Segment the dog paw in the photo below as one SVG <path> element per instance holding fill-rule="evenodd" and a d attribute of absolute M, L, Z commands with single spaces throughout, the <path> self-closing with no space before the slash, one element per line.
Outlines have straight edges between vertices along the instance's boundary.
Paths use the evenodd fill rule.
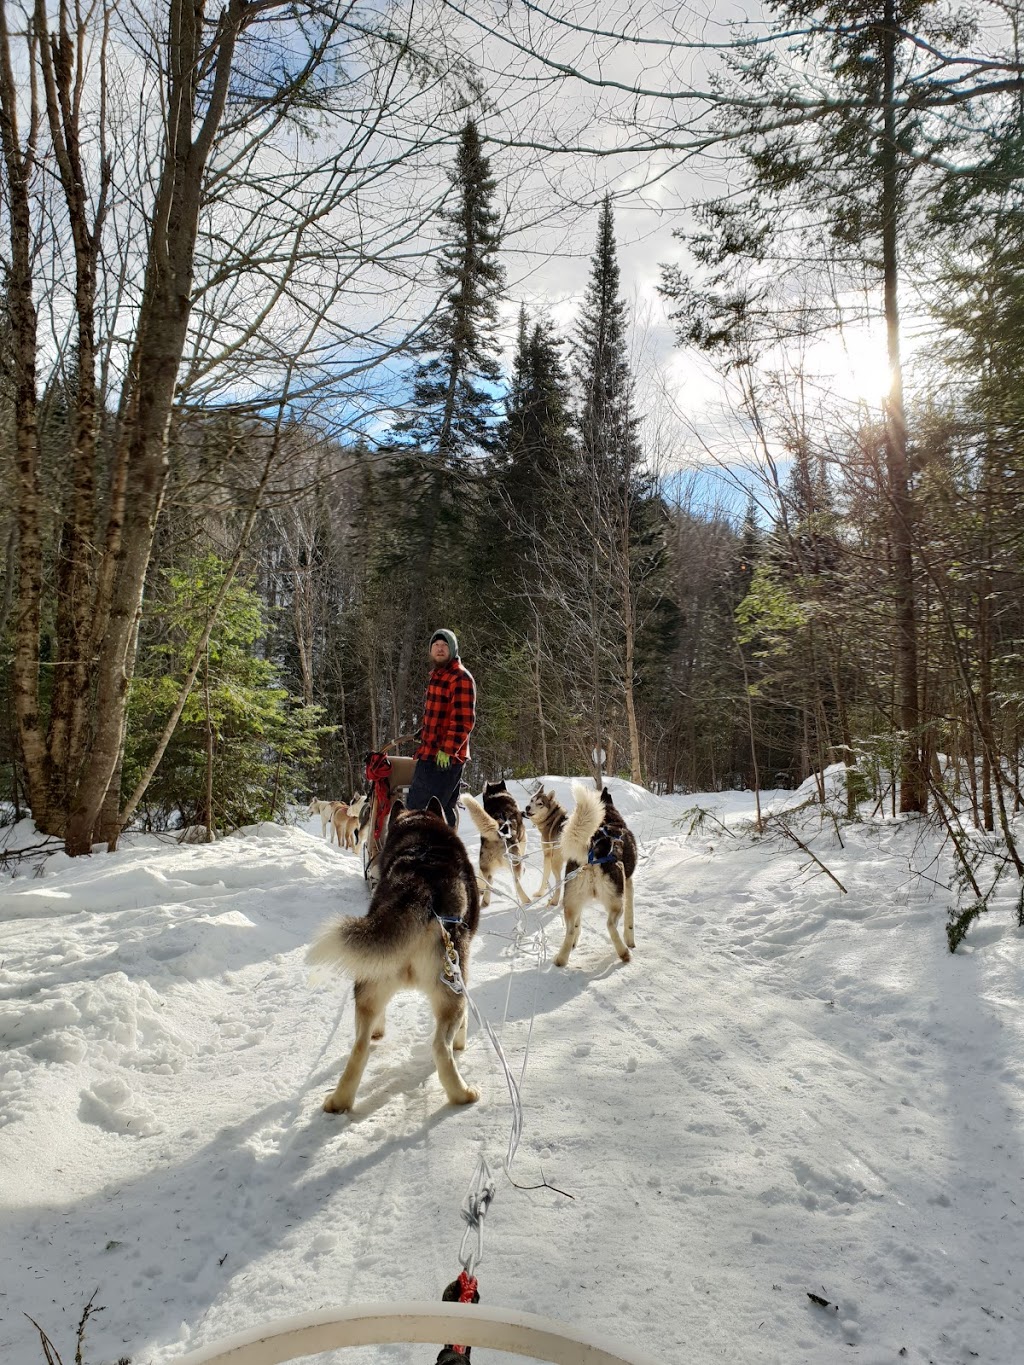
<path fill-rule="evenodd" d="M 564 955 L 560 954 L 554 958 L 554 965 L 561 968 L 566 967 L 568 960 L 568 954 Z"/>
<path fill-rule="evenodd" d="M 619 954 L 621 961 L 627 964 L 631 959 L 631 954 L 628 948 L 624 948 Z"/>
<path fill-rule="evenodd" d="M 629 948 L 635 948 L 635 937 L 631 932 L 626 934 L 625 941 Z"/>
<path fill-rule="evenodd" d="M 335 1092 L 332 1092 L 325 1100 L 323 1104 L 323 1111 L 329 1113 L 342 1113 L 349 1112 L 352 1107 L 352 1102 L 345 1103 L 337 1099 Z"/>
<path fill-rule="evenodd" d="M 480 1092 L 477 1088 L 467 1086 L 459 1095 L 450 1097 L 451 1103 L 462 1105 L 474 1103 L 478 1101 L 480 1097 Z"/>

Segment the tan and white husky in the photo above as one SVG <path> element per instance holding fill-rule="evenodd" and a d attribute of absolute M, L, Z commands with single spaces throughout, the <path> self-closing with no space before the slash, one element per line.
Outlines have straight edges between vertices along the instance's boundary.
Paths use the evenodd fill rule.
<path fill-rule="evenodd" d="M 463 796 L 460 801 L 468 811 L 481 836 L 479 864 L 481 876 L 482 906 L 489 906 L 494 875 L 502 867 L 508 867 L 512 874 L 519 903 L 526 904 L 529 899 L 521 883 L 520 870 L 526 852 L 527 838 L 525 822 L 515 800 L 503 780 L 497 783 L 485 783 L 482 804 L 469 796 Z"/>
<path fill-rule="evenodd" d="M 561 841 L 566 879 L 563 895 L 563 911 L 566 929 L 564 940 L 554 960 L 557 966 L 565 966 L 579 938 L 582 909 L 590 900 L 598 900 L 607 910 L 607 928 L 618 956 L 626 963 L 630 960 L 630 949 L 634 947 L 634 910 L 632 878 L 637 859 L 635 838 L 614 806 L 607 788 L 598 793 L 577 783 L 573 787 L 576 804 L 565 825 Z M 619 934 L 618 921 L 623 918 L 624 938 Z"/>
<path fill-rule="evenodd" d="M 561 848 L 561 836 L 568 817 L 553 792 L 546 792 L 541 785 L 531 797 L 525 808 L 525 813 L 539 831 L 544 859 L 542 881 L 535 895 L 537 899 L 543 895 L 550 878 L 554 883 L 549 905 L 557 905 L 562 891 L 561 882 L 564 860 Z"/>
<path fill-rule="evenodd" d="M 330 1113 L 351 1110 L 367 1062 L 371 1040 L 383 1037 L 386 1006 L 397 990 L 420 990 L 430 1001 L 436 1023 L 432 1052 L 439 1078 L 452 1104 L 468 1104 L 478 1099 L 480 1093 L 465 1082 L 456 1065 L 453 1050 L 465 1048 L 468 1004 L 447 969 L 449 943 L 455 954 L 463 981 L 467 978 L 471 943 L 479 922 L 479 892 L 470 859 L 457 834 L 449 828 L 436 798 L 425 811 L 406 811 L 399 800 L 393 807 L 379 861 L 380 874 L 366 916 L 347 917 L 327 929 L 309 949 L 306 961 L 339 969 L 354 979 L 356 1036 L 349 1059 L 334 1091 L 326 1098 L 323 1108 Z"/>

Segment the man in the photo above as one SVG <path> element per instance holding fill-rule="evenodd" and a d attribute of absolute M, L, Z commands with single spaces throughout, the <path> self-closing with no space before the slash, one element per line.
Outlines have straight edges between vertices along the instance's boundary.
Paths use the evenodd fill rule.
<path fill-rule="evenodd" d="M 406 805 L 413 809 L 425 809 L 433 795 L 440 800 L 449 824 L 453 827 L 457 824 L 456 807 L 464 765 L 469 756 L 469 736 L 474 726 L 476 692 L 474 679 L 461 662 L 457 638 L 451 630 L 439 629 L 431 636 L 429 647 L 432 670 L 425 694 L 419 747 L 415 754 L 416 763 Z"/>

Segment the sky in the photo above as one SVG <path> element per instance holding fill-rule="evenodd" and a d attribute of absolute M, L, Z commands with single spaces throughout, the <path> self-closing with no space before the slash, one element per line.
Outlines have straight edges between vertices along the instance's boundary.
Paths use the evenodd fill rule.
<path fill-rule="evenodd" d="M 522 1132 L 508 1178 L 502 1169 L 514 1115 L 504 1072 L 486 1035 L 474 1022 L 460 1067 L 482 1096 L 472 1107 L 449 1107 L 431 1064 L 429 1007 L 417 994 L 396 996 L 350 1117 L 322 1112 L 352 1043 L 351 987 L 306 967 L 306 948 L 326 920 L 364 912 L 368 898 L 357 858 L 324 842 L 318 816 L 242 831 L 207 847 L 131 835 L 116 854 L 26 861 L 0 885 L 0 1354 L 5 1365 L 44 1365 L 35 1319 L 70 1365 L 83 1306 L 96 1293 L 82 1348 L 83 1365 L 170 1365 L 190 1352 L 290 1315 L 369 1303 L 436 1302 L 459 1269 L 463 1202 L 482 1156 L 497 1178 L 476 1276 L 485 1305 L 534 1313 L 665 1362 L 795 1365 L 1017 1365 L 1024 1340 L 1024 931 L 1016 926 L 1008 890 L 952 956 L 946 946 L 949 863 L 931 827 L 872 813 L 838 826 L 803 804 L 811 791 L 765 794 L 832 877 L 782 832 L 753 837 L 751 793 L 657 796 L 614 778 L 611 792 L 640 841 L 633 961 L 617 960 L 596 905 L 585 911 L 581 940 L 564 971 L 551 964 L 561 938 L 559 911 L 542 903 L 526 911 L 520 936 L 508 877 L 501 877 L 474 946 L 468 981 L 474 1002 L 498 1037 L 521 1096 Z M 433 1346 L 335 1352 L 327 1362 L 434 1361 Z M 535 891 L 541 870 L 536 834 L 531 835 L 525 885 Z M 37 841 L 25 823 L 0 830 L 7 848 Z M 475 1347 L 475 1365 L 514 1358 Z M 571 805 L 569 781 L 547 783 Z"/>

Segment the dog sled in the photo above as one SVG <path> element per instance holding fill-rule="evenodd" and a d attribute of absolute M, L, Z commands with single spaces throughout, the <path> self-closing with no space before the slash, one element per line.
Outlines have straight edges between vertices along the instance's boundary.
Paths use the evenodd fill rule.
<path fill-rule="evenodd" d="M 395 800 L 406 796 L 411 783 L 415 766 L 415 758 L 388 754 L 384 751 L 367 754 L 365 762 L 365 772 L 368 799 L 362 808 L 360 842 L 364 877 L 372 887 L 377 881 L 376 863 L 385 835 L 388 816 Z"/>
<path fill-rule="evenodd" d="M 372 888 L 377 882 L 376 862 L 385 837 L 388 816 L 395 799 L 406 797 L 412 780 L 416 762 L 415 758 L 390 754 L 386 749 L 366 755 L 365 770 L 367 797 L 360 814 L 359 845 L 362 851 L 362 863 L 364 876 Z M 456 810 L 456 830 L 458 827 L 458 810 Z M 405 741 L 401 739 L 392 743 L 397 744 Z"/>

